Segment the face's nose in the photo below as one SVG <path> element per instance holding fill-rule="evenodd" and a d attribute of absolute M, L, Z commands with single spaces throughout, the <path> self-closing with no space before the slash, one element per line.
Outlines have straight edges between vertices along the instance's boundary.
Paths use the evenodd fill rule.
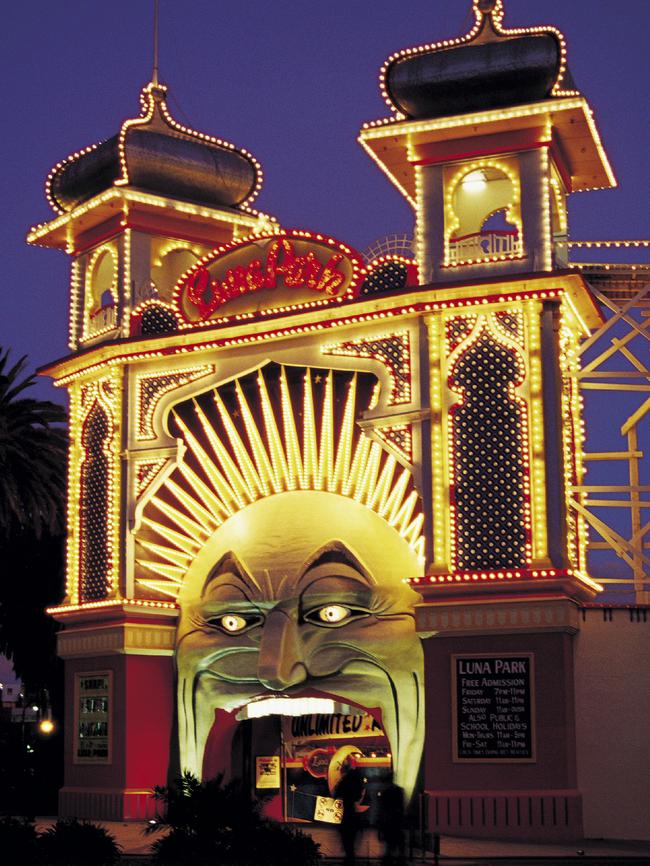
<path fill-rule="evenodd" d="M 304 682 L 307 677 L 307 672 L 302 656 L 302 649 L 297 624 L 287 611 L 276 609 L 267 614 L 262 633 L 258 665 L 258 676 L 260 681 L 266 688 L 276 691 L 281 691 Z"/>

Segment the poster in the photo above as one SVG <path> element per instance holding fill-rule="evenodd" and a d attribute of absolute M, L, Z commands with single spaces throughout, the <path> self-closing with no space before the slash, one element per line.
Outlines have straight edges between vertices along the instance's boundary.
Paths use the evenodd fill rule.
<path fill-rule="evenodd" d="M 452 656 L 454 760 L 461 761 L 518 762 L 535 760 L 534 721 L 533 654 L 520 654 Z"/>
<path fill-rule="evenodd" d="M 334 824 L 339 824 L 342 822 L 343 810 L 343 800 L 321 796 L 317 796 L 314 815 L 314 820 Z"/>
<path fill-rule="evenodd" d="M 274 756 L 256 756 L 256 782 L 255 787 L 258 789 L 275 789 L 280 788 L 280 779 L 281 775 L 280 766 L 280 757 L 276 755 Z"/>
<path fill-rule="evenodd" d="M 75 682 L 76 702 L 76 738 L 74 760 L 78 763 L 110 763 L 110 757 L 111 672 L 77 674 Z"/>

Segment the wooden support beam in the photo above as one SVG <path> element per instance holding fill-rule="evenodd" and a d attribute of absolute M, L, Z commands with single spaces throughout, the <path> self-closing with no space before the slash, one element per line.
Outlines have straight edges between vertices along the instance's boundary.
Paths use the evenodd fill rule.
<path fill-rule="evenodd" d="M 583 460 L 588 461 L 603 461 L 628 460 L 634 457 L 641 459 L 643 456 L 643 452 L 639 451 L 634 452 L 624 451 L 619 452 L 599 452 L 583 453 Z"/>
<path fill-rule="evenodd" d="M 573 485 L 569 488 L 575 492 L 580 492 L 587 493 L 594 492 L 627 493 L 631 493 L 650 492 L 650 485 L 646 486 L 616 485 Z"/>
<path fill-rule="evenodd" d="M 611 302 L 604 294 L 590 284 L 593 293 L 598 300 L 605 306 L 614 311 L 615 315 L 609 319 L 597 330 L 580 346 L 579 353 L 581 355 L 596 342 L 602 337 L 604 333 L 608 330 L 642 299 L 648 291 L 649 287 L 646 285 L 631 299 L 622 307 L 618 307 Z"/>
<path fill-rule="evenodd" d="M 592 507 L 618 507 L 629 508 L 633 507 L 646 508 L 650 508 L 650 502 L 642 502 L 636 503 L 630 500 L 595 500 L 589 499 L 585 501 L 585 505 Z"/>
<path fill-rule="evenodd" d="M 621 435 L 627 435 L 642 419 L 650 410 L 650 398 L 648 398 L 628 419 L 621 428 Z"/>
<path fill-rule="evenodd" d="M 581 381 L 580 388 L 583 390 L 624 391 L 650 392 L 650 384 L 646 385 L 614 384 L 591 382 L 585 382 Z"/>
<path fill-rule="evenodd" d="M 631 371 L 606 371 L 590 372 L 580 371 L 574 378 L 582 379 L 587 378 L 617 378 L 621 379 L 632 378 L 639 378 L 650 379 L 650 371 L 641 372 Z"/>

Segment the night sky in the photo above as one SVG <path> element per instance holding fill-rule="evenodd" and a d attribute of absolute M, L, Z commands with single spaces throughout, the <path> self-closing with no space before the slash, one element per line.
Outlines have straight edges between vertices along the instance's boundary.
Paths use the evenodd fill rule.
<path fill-rule="evenodd" d="M 179 121 L 247 148 L 262 162 L 266 183 L 254 206 L 275 215 L 285 228 L 306 228 L 328 233 L 363 251 L 373 241 L 392 233 L 413 233 L 413 215 L 408 205 L 355 141 L 362 122 L 388 115 L 378 89 L 378 70 L 387 56 L 398 49 L 467 33 L 472 21 L 470 0 L 409 0 L 402 4 L 387 0 L 333 0 L 327 3 L 268 0 L 160 0 L 160 77 L 170 88 L 169 108 Z M 31 369 L 67 353 L 68 261 L 63 253 L 25 245 L 27 229 L 54 216 L 44 197 L 44 181 L 51 166 L 74 151 L 116 133 L 123 119 L 139 114 L 138 93 L 151 77 L 152 0 L 37 0 L 4 5 L 0 56 L 4 110 L 1 241 L 3 314 L 0 320 L 0 345 L 29 356 Z M 647 36 L 650 31 L 649 0 L 506 0 L 505 27 L 551 24 L 565 32 L 574 79 L 595 110 L 597 123 L 619 182 L 618 190 L 575 194 L 570 200 L 571 235 L 575 239 L 650 237 L 648 151 Z M 618 439 L 590 450 L 621 446 L 609 412 L 600 401 L 587 415 L 590 432 Z M 64 401 L 66 396 L 41 380 L 37 395 Z"/>
<path fill-rule="evenodd" d="M 411 209 L 355 141 L 362 122 L 387 115 L 377 84 L 378 69 L 394 50 L 465 33 L 470 23 L 470 0 L 409 0 L 401 5 L 387 0 L 334 0 L 322 4 L 285 0 L 240 0 L 234 4 L 212 0 L 160 0 L 160 76 L 170 86 L 170 108 L 178 120 L 249 149 L 262 163 L 266 182 L 255 206 L 277 216 L 283 225 L 324 231 L 362 250 L 387 233 L 413 233 Z M 67 353 L 68 262 L 64 253 L 24 245 L 27 228 L 53 217 L 43 193 L 44 179 L 53 164 L 71 152 L 115 133 L 124 118 L 138 115 L 138 92 L 151 76 L 152 0 L 40 0 L 6 4 L 3 11 L 2 77 L 5 126 L 2 181 L 2 315 L 0 344 L 28 356 L 33 367 Z M 647 154 L 649 115 L 647 108 L 647 35 L 650 23 L 648 0 L 621 0 L 617 3 L 583 0 L 506 0 L 506 26 L 552 24 L 563 30 L 568 42 L 570 67 L 578 86 L 590 100 L 619 183 L 619 190 L 576 194 L 570 201 L 573 238 L 645 237 L 649 236 Z M 64 396 L 42 384 L 42 394 Z"/>

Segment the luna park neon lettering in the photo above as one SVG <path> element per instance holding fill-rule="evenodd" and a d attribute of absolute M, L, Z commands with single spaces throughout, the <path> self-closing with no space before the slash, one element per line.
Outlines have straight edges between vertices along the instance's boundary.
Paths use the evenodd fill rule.
<path fill-rule="evenodd" d="M 346 280 L 346 275 L 337 269 L 337 265 L 344 258 L 342 254 L 334 253 L 323 267 L 312 250 L 302 255 L 296 255 L 293 245 L 288 239 L 282 238 L 271 242 L 265 262 L 255 259 L 246 265 L 241 265 L 227 270 L 223 280 L 211 280 L 207 267 L 200 267 L 188 275 L 182 287 L 189 302 L 197 308 L 200 320 L 208 318 L 223 304 L 238 297 L 264 289 L 276 289 L 279 277 L 283 278 L 285 286 L 291 288 L 303 287 L 332 296 L 336 295 Z"/>

